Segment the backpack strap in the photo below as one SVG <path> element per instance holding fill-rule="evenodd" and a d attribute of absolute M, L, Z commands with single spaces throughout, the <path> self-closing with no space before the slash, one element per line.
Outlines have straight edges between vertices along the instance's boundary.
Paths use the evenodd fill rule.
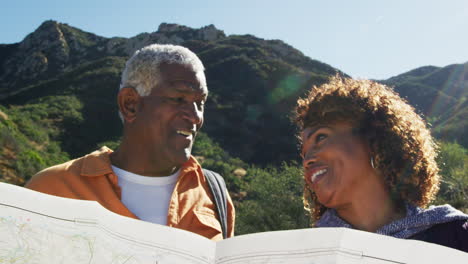
<path fill-rule="evenodd" d="M 221 226 L 224 240 L 227 238 L 227 191 L 225 182 L 221 175 L 215 172 L 206 169 L 202 169 L 206 179 L 207 179 L 209 186 L 214 198 L 216 207 L 217 208 L 218 216 Z"/>

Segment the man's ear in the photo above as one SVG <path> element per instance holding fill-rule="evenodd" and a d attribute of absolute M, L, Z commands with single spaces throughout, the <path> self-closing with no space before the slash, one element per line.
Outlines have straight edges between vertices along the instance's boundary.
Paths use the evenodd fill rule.
<path fill-rule="evenodd" d="M 137 112 L 137 108 L 140 101 L 141 97 L 135 89 L 130 87 L 121 88 L 118 94 L 117 101 L 120 112 L 125 122 L 131 123 L 135 120 Z"/>

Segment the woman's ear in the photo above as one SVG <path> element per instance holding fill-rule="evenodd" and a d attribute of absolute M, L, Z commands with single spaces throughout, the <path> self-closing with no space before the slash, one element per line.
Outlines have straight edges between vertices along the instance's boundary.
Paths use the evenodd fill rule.
<path fill-rule="evenodd" d="M 130 87 L 127 87 L 120 89 L 117 99 L 118 106 L 124 122 L 132 123 L 135 120 L 137 112 L 137 108 L 141 97 L 135 89 Z"/>
<path fill-rule="evenodd" d="M 369 150 L 370 158 L 370 163 L 372 168 L 375 169 L 378 167 L 378 161 L 380 160 L 378 148 L 377 138 L 376 134 L 369 131 L 367 135 L 366 134 L 366 138 Z"/>

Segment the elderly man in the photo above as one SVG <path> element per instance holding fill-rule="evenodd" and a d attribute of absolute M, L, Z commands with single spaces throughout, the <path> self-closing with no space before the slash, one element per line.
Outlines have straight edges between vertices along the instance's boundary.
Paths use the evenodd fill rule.
<path fill-rule="evenodd" d="M 25 187 L 46 193 L 64 197 L 97 201 L 107 209 L 122 215 L 190 231 L 214 240 L 232 236 L 234 227 L 234 209 L 229 195 L 225 196 L 224 210 L 217 203 L 219 191 L 226 194 L 224 181 L 217 190 L 213 191 L 212 182 L 208 176 L 220 176 L 203 169 L 191 154 L 192 148 L 196 134 L 203 124 L 204 105 L 208 94 L 203 64 L 193 52 L 180 46 L 154 44 L 137 51 L 127 62 L 123 73 L 118 99 L 119 114 L 123 122 L 123 137 L 119 147 L 115 152 L 105 147 L 80 158 L 41 171 L 29 181 Z M 224 221 L 221 220 L 224 213 Z"/>

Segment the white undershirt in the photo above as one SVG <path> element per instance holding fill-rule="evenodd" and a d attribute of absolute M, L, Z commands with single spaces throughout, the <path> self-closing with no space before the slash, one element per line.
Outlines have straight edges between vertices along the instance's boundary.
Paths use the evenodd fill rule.
<path fill-rule="evenodd" d="M 169 176 L 155 177 L 143 176 L 126 171 L 112 165 L 112 169 L 118 178 L 118 183 L 121 189 L 121 200 L 124 205 L 141 220 L 163 225 L 167 225 L 167 220 L 169 204 L 180 170 Z"/>

